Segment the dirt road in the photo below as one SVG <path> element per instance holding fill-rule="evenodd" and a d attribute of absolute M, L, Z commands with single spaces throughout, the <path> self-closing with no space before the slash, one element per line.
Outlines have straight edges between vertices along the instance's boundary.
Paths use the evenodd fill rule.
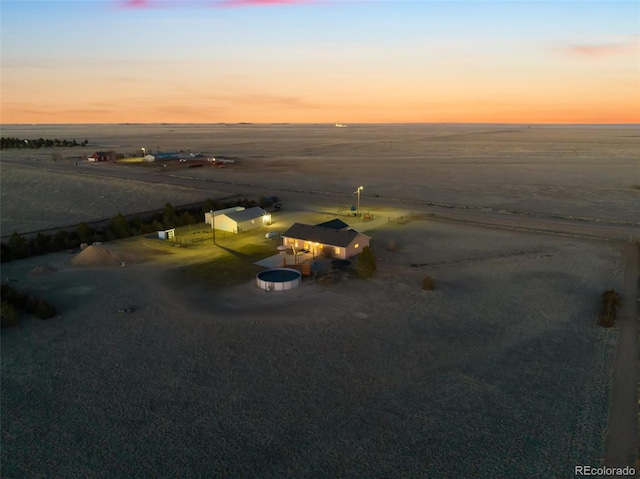
<path fill-rule="evenodd" d="M 613 392 L 608 427 L 607 449 L 605 460 L 605 466 L 618 467 L 635 466 L 638 443 L 637 415 L 638 411 L 638 386 L 640 366 L 638 355 L 638 300 L 640 249 L 637 245 L 623 245 L 623 257 L 625 261 L 624 286 L 619 314 L 616 325 L 619 331 L 618 351 L 615 374 L 613 380 Z"/>
<path fill-rule="evenodd" d="M 640 241 L 640 223 L 607 220 L 599 218 L 585 218 L 556 215 L 552 212 L 546 213 L 497 209 L 475 205 L 449 204 L 405 198 L 380 196 L 373 197 L 362 196 L 362 209 L 388 207 L 401 207 L 405 209 L 414 209 L 439 220 L 459 222 L 497 228 L 565 235 L 587 238 L 620 241 Z M 249 197 L 256 197 L 275 194 L 282 197 L 285 203 L 301 203 L 326 204 L 335 207 L 353 203 L 355 199 L 352 194 L 334 191 L 323 191 L 320 186 L 314 190 L 268 185 L 259 185 L 246 182 L 242 177 L 238 177 L 238 181 L 228 181 L 181 176 L 180 171 L 151 171 L 134 167 L 124 167 L 120 165 L 102 164 L 93 167 L 86 164 L 76 166 L 71 163 L 61 163 L 36 164 L 30 167 L 61 172 L 71 172 L 75 174 L 103 176 L 198 189 L 204 192 L 209 191 L 213 188 L 217 191 L 232 195 L 240 194 Z"/>

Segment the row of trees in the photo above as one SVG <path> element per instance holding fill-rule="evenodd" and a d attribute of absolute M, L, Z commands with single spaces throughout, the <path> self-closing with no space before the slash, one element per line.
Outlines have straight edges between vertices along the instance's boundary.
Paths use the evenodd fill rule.
<path fill-rule="evenodd" d="M 71 140 L 47 139 L 40 138 L 36 140 L 32 139 L 21 139 L 13 137 L 0 137 L 0 149 L 8 149 L 15 148 L 20 149 L 24 148 L 31 149 L 35 149 L 53 147 L 66 147 L 87 146 L 88 142 L 86 139 L 82 142 L 78 143 L 75 139 Z"/>
<path fill-rule="evenodd" d="M 120 213 L 113 218 L 105 227 L 97 228 L 81 221 L 73 231 L 61 230 L 54 234 L 39 233 L 31 239 L 26 239 L 14 231 L 8 241 L 0 243 L 0 261 L 4 262 L 43 254 L 77 248 L 83 243 L 104 242 L 144 234 L 154 233 L 160 230 L 195 224 L 203 222 L 205 212 L 212 210 L 237 206 L 254 207 L 258 202 L 244 198 L 236 201 L 217 203 L 210 199 L 206 200 L 200 208 L 175 209 L 170 203 L 166 204 L 162 212 L 151 215 L 145 218 L 138 216 L 128 219 Z"/>

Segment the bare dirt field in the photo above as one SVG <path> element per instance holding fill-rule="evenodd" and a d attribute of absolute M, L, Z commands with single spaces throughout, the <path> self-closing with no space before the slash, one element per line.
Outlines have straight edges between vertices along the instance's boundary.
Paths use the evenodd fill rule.
<path fill-rule="evenodd" d="M 3 477 L 539 477 L 570 477 L 575 464 L 599 464 L 603 457 L 617 332 L 596 327 L 599 294 L 606 288 L 620 288 L 623 274 L 616 245 L 418 221 L 403 225 L 389 225 L 372 230 L 379 269 L 372 281 L 345 278 L 336 283 L 305 283 L 289 293 L 264 293 L 252 280 L 230 288 L 210 289 L 178 279 L 182 264 L 221 254 L 212 244 L 189 250 L 167 248 L 164 242 L 142 238 L 109 246 L 144 261 L 124 267 L 75 266 L 70 254 L 58 254 L 7 263 L 2 272 L 17 287 L 48 297 L 60 307 L 60 317 L 45 321 L 23 317 L 19 328 L 2 331 Z M 428 274 L 437 280 L 435 291 L 422 291 L 421 278 Z M 396 241 L 396 252 L 385 250 L 389 239 Z M 134 306 L 131 314 L 117 313 L 124 306 Z"/>
<path fill-rule="evenodd" d="M 225 195 L 210 188 L 202 189 L 195 186 L 190 188 L 175 186 L 166 187 L 161 183 L 122 178 L 115 179 L 103 176 L 96 176 L 89 173 L 80 175 L 72 172 L 46 170 L 3 161 L 0 167 L 0 173 L 2 178 L 1 203 L 2 216 L 1 223 L 2 235 L 9 235 L 14 231 L 21 233 L 76 224 L 82 221 L 94 221 L 112 218 L 119 213 L 127 214 L 162 209 L 167 202 L 176 205 L 190 204 Z"/>

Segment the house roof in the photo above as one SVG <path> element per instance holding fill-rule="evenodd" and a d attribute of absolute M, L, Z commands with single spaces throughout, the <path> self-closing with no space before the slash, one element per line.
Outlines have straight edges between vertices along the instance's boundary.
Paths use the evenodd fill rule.
<path fill-rule="evenodd" d="M 239 206 L 234 206 L 236 207 L 232 207 L 219 210 L 214 210 L 214 215 L 216 216 L 225 215 L 234 212 L 241 211 L 245 210 L 245 207 Z M 206 213 L 210 214 L 210 211 Z"/>
<path fill-rule="evenodd" d="M 341 220 L 337 218 L 335 219 L 321 223 L 315 226 L 334 229 L 339 230 L 344 229 L 349 227 L 349 225 Z"/>
<path fill-rule="evenodd" d="M 176 152 L 159 152 L 152 155 L 155 156 L 153 157 L 160 159 L 166 158 L 167 159 L 179 158 L 179 154 Z"/>
<path fill-rule="evenodd" d="M 260 207 L 252 207 L 239 211 L 225 213 L 225 217 L 226 216 L 231 219 L 237 223 L 241 223 L 243 222 L 261 217 L 268 213 Z"/>
<path fill-rule="evenodd" d="M 317 225 L 308 225 L 299 223 L 295 223 L 281 236 L 291 238 L 307 241 L 317 242 L 322 244 L 340 247 L 348 247 L 358 236 L 366 236 L 353 230 L 338 230 L 333 228 L 329 228 Z"/>

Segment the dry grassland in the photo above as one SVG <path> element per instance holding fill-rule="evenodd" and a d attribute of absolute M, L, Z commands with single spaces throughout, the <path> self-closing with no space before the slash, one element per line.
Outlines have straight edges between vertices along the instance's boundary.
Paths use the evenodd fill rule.
<path fill-rule="evenodd" d="M 201 279 L 217 272 L 211 260 L 228 253 L 211 245 L 174 249 L 155 239 L 137 238 L 110 245 L 116 258 L 137 258 L 125 267 L 76 266 L 62 253 L 3 264 L 2 278 L 13 278 L 12 285 L 53 301 L 62 316 L 46 322 L 22 317 L 19 328 L 2 331 L 2 472 L 8 478 L 37 477 L 354 477 L 570 477 L 576 464 L 598 465 L 603 458 L 617 336 L 616 329 L 600 329 L 596 323 L 601 291 L 620 288 L 623 278 L 617 245 L 429 222 L 415 219 L 403 225 L 376 223 L 369 232 L 378 262 L 377 276 L 368 281 L 345 278 L 335 283 L 306 282 L 288 293 L 264 293 L 249 279 L 227 289 Z M 53 226 L 194 201 L 256 185 L 283 197 L 285 208 L 272 228 L 282 230 L 301 218 L 286 191 L 298 189 L 340 193 L 326 198 L 337 203 L 351 203 L 356 186 L 365 185 L 363 204 L 373 197 L 427 200 L 638 223 L 639 137 L 635 128 L 453 125 L 350 125 L 345 129 L 323 125 L 148 125 L 4 126 L 3 136 L 89 139 L 90 148 L 66 150 L 63 161 L 52 161 L 50 151 L 2 151 L 2 231 Z M 225 170 L 73 164 L 75 156 L 108 149 L 131 153 L 143 146 L 150 150 L 187 150 L 237 158 L 237 164 Z M 256 234 L 224 244 L 251 257 L 248 238 L 260 248 L 269 246 Z M 320 221 L 327 215 L 323 206 L 303 217 Z M 435 278 L 435 290 L 422 290 L 424 276 Z M 233 275 L 234 281 L 252 272 L 251 266 Z M 134 313 L 121 315 L 118 310 L 131 305 Z"/>
<path fill-rule="evenodd" d="M 149 205 L 162 206 L 167 201 L 178 203 L 207 197 L 207 188 L 218 189 L 223 185 L 191 181 L 185 178 L 222 182 L 235 193 L 234 183 L 333 192 L 348 194 L 359 185 L 365 185 L 363 199 L 373 195 L 510 209 L 638 223 L 640 163 L 637 157 L 640 139 L 635 127 L 561 126 L 413 125 L 351 125 L 347 128 L 336 128 L 330 125 L 111 125 L 7 126 L 2 129 L 5 136 L 90 139 L 89 147 L 62 150 L 68 166 L 76 156 L 89 156 L 93 151 L 111 149 L 124 153 L 134 153 L 144 146 L 149 150 L 174 151 L 178 149 L 237 158 L 237 165 L 226 169 L 182 167 L 180 187 L 161 188 L 153 183 L 169 182 L 174 171 L 123 165 L 113 178 L 95 178 L 82 175 L 97 169 L 106 169 L 107 165 L 96 165 L 92 168 L 64 168 L 58 163 L 55 174 L 19 169 L 7 163 L 42 164 L 52 156 L 49 150 L 4 151 L 2 157 L 2 231 L 33 229 L 62 220 L 60 212 L 69 212 L 70 221 L 98 219 L 120 212 L 127 213 Z M 152 182 L 152 186 L 128 182 L 118 176 L 131 180 L 135 170 L 135 180 Z"/>
<path fill-rule="evenodd" d="M 178 279 L 179 255 L 148 240 L 128 240 L 119 247 L 142 254 L 147 245 L 155 251 L 144 263 L 124 267 L 73 267 L 70 255 L 59 254 L 8 263 L 2 271 L 24 288 L 56 301 L 62 317 L 45 322 L 25 318 L 18 329 L 2 331 L 3 476 L 8 477 L 405 477 L 569 477 L 575 464 L 597 464 L 602 459 L 617 334 L 595 325 L 600 291 L 621 286 L 619 251 L 604 244 L 416 221 L 374 230 L 374 250 L 378 258 L 378 273 L 372 281 L 347 279 L 335 284 L 306 283 L 289 293 L 264 293 L 251 281 L 226 289 L 210 289 Z M 421 280 L 426 273 L 437 279 L 437 290 L 422 291 Z M 32 269 L 45 263 L 56 271 L 36 277 Z M 192 256 L 216 254 L 210 245 Z M 118 308 L 134 305 L 134 313 L 118 314 Z M 396 241 L 396 252 L 385 249 L 389 240 Z"/>

